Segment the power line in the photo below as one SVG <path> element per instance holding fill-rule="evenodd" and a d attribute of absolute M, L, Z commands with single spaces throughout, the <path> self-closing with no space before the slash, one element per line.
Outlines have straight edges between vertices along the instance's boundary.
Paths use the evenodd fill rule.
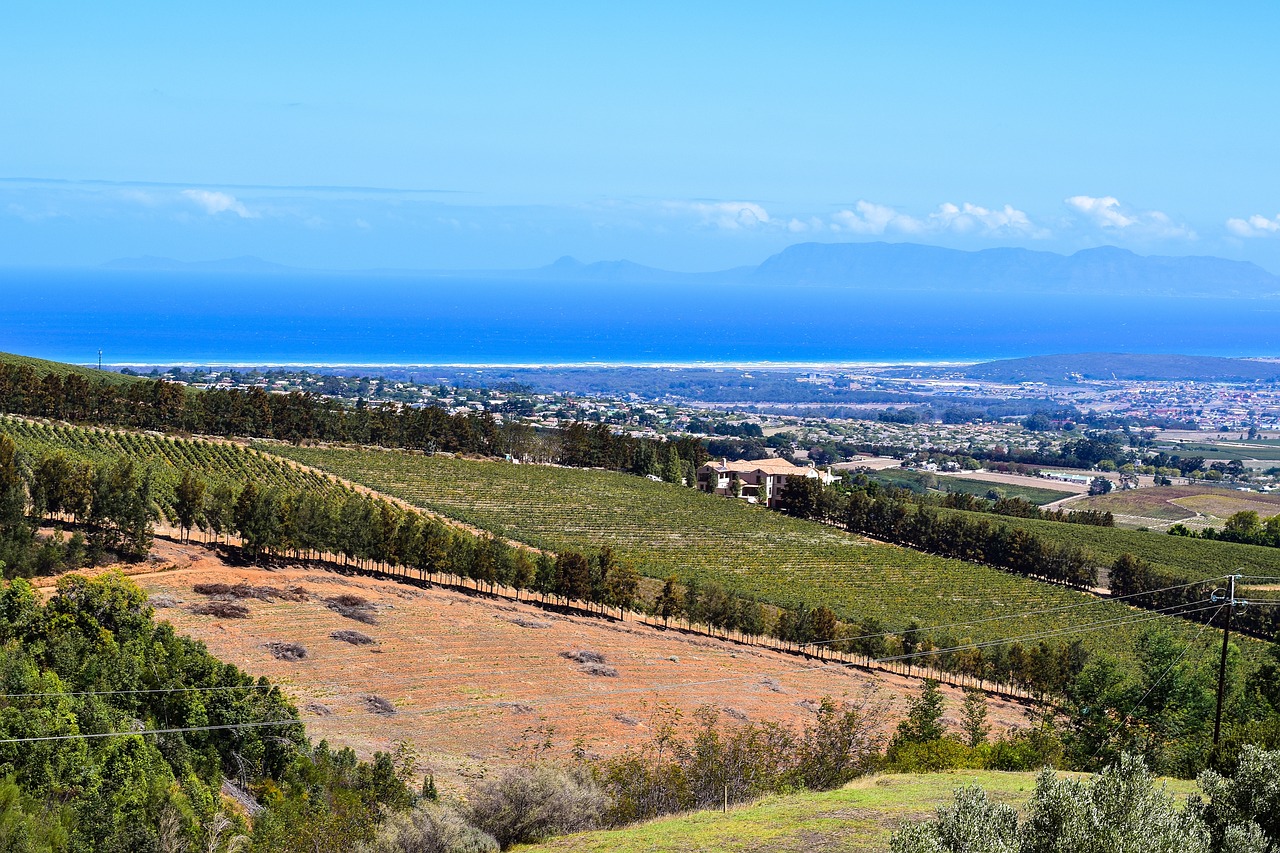
<path fill-rule="evenodd" d="M 1029 640 L 1043 639 L 1106 627 L 1135 624 L 1157 619 L 1181 616 L 1209 609 L 1214 605 L 1203 606 L 1180 613 L 1168 613 L 1164 611 L 1190 606 L 1184 603 L 1157 611 L 1139 611 L 1128 616 L 1109 619 L 1083 625 L 1050 630 L 1043 632 L 1017 637 L 993 640 L 876 659 L 880 663 L 911 659 L 967 650 L 984 648 Z"/>
<path fill-rule="evenodd" d="M 158 729 L 146 729 L 126 731 L 56 735 L 19 738 L 0 739 L 0 745 L 38 742 L 59 741 L 81 739 L 91 739 L 121 736 L 167 734 L 266 727 L 290 725 L 303 725 L 300 719 L 286 719 L 245 723 Z"/>
<path fill-rule="evenodd" d="M 918 628 L 913 630 L 921 632 L 928 632 L 975 625 L 999 620 L 1033 616 L 1088 606 L 1117 602 L 1136 597 L 1187 588 L 1224 579 L 1228 576 L 1219 576 L 1199 581 L 1157 589 L 1149 590 L 1111 598 L 1098 598 L 1087 601 L 1037 610 L 995 616 L 963 623 Z M 878 634 L 874 634 L 805 643 L 801 647 L 893 636 L 905 631 L 890 631 Z"/>

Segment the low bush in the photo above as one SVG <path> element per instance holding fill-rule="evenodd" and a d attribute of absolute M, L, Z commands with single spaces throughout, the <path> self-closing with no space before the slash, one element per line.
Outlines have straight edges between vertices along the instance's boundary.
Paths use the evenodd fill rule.
<path fill-rule="evenodd" d="M 586 830 L 597 826 L 608 804 L 605 794 L 589 776 L 543 765 L 510 768 L 493 779 L 480 782 L 469 792 L 467 810 L 471 822 L 494 838 L 503 849 L 518 843 L 533 843 L 554 835 Z"/>

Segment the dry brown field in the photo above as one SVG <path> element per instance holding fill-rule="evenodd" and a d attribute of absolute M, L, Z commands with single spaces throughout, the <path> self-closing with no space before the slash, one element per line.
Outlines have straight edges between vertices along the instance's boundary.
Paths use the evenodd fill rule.
<path fill-rule="evenodd" d="M 442 784 L 453 788 L 498 766 L 541 755 L 562 760 L 577 750 L 588 755 L 609 755 L 647 740 L 656 722 L 675 712 L 687 721 L 701 705 L 717 707 L 725 720 L 776 721 L 799 726 L 813 719 L 814 703 L 823 697 L 870 703 L 886 732 L 891 730 L 920 686 L 919 679 L 825 665 L 771 650 L 657 628 L 635 621 L 618 622 L 553 612 L 532 604 L 349 574 L 321 564 L 296 563 L 270 568 L 230 565 L 208 548 L 158 538 L 151 562 L 126 570 L 157 604 L 157 617 L 206 644 L 217 657 L 279 684 L 295 700 L 312 739 L 354 748 L 363 757 L 405 744 L 416 758 L 417 771 L 434 773 Z M 192 607 L 213 600 L 192 590 L 195 584 L 241 584 L 284 591 L 287 597 L 235 599 L 249 611 L 245 619 L 193 614 Z M 1025 722 L 1025 707 L 993 697 L 988 701 L 996 732 Z M 370 624 L 338 614 L 325 601 L 343 596 L 363 598 Z M 561 652 L 597 652 L 617 675 L 594 675 Z M 299 644 L 307 651 L 302 660 L 281 660 L 267 647 L 269 643 Z M 375 642 L 360 647 L 329 636 L 341 630 L 361 632 Z M 944 687 L 951 722 L 956 723 L 962 696 L 958 689 Z M 384 700 L 391 712 L 375 709 Z"/>
<path fill-rule="evenodd" d="M 1187 521 L 1199 518 L 1201 524 L 1220 523 L 1235 512 L 1253 510 L 1264 518 L 1280 513 L 1280 495 L 1236 491 L 1222 487 L 1191 485 L 1176 485 L 1117 492 L 1087 498 L 1074 503 L 1072 507 L 1110 511 L 1118 516 L 1123 515 L 1170 522 Z"/>

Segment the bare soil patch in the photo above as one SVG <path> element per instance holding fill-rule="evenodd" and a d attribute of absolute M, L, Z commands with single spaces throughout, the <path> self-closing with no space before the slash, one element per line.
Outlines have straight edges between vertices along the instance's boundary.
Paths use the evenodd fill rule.
<path fill-rule="evenodd" d="M 176 606 L 156 612 L 182 632 L 203 642 L 220 658 L 281 685 L 300 710 L 311 738 L 353 748 L 364 758 L 406 742 L 416 753 L 419 772 L 434 772 L 439 783 L 452 787 L 504 764 L 539 758 L 566 759 L 577 746 L 591 753 L 608 755 L 649 740 L 655 724 L 677 712 L 685 721 L 703 704 L 729 709 L 750 719 L 800 725 L 813 720 L 813 712 L 795 703 L 827 696 L 856 702 L 869 692 L 884 711 L 881 725 L 890 732 L 921 685 L 918 679 L 851 669 L 631 621 L 617 622 L 548 612 L 535 605 L 340 573 L 317 565 L 275 565 L 269 569 L 227 565 L 211 550 L 157 539 L 155 552 L 170 563 L 177 548 L 190 552 L 182 569 L 137 572 L 133 579 L 153 596 L 189 597 L 194 583 L 311 590 L 306 599 L 256 597 L 199 604 L 240 607 L 249 618 L 219 618 Z M 378 614 L 376 645 L 333 636 L 352 631 L 350 619 L 331 607 L 329 599 Z M 994 697 L 988 702 L 995 729 L 1026 724 L 1024 706 Z M 266 644 L 291 642 L 307 649 L 304 660 L 280 660 Z M 958 716 L 963 697 L 959 690 L 944 686 L 949 715 Z M 587 664 L 614 667 L 616 676 L 594 677 L 578 671 Z M 601 661 L 584 663 L 561 656 L 561 651 L 599 654 Z M 388 702 L 391 712 L 374 709 L 369 696 Z M 522 626 L 516 620 L 540 623 L 536 631 Z"/>

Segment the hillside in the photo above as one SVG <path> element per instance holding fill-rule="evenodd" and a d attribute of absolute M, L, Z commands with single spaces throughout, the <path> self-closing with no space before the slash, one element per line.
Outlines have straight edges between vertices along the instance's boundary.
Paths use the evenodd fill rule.
<path fill-rule="evenodd" d="M 1271 362 L 1207 356 L 1110 353 L 1076 353 L 991 361 L 971 366 L 964 370 L 964 375 L 971 379 L 1006 383 L 1039 382 L 1064 385 L 1074 373 L 1085 379 L 1102 380 L 1179 381 L 1211 382 L 1216 381 L 1272 381 L 1280 379 L 1280 362 Z"/>
<path fill-rule="evenodd" d="M 30 367 L 40 378 L 51 373 L 61 376 L 76 375 L 91 381 L 98 381 L 116 384 L 126 384 L 141 381 L 137 378 L 106 370 L 102 370 L 8 353 L 0 353 L 0 364 Z"/>
<path fill-rule="evenodd" d="M 884 544 L 746 504 L 636 477 L 599 471 L 481 461 L 387 451 L 303 448 L 272 444 L 257 447 L 305 463 L 511 539 L 555 550 L 577 549 L 592 552 L 607 544 L 647 576 L 714 581 L 732 590 L 781 606 L 828 606 L 847 622 L 873 617 L 890 630 L 901 630 L 914 619 L 922 626 L 963 625 L 937 635 L 957 639 L 990 640 L 1077 629 L 1080 625 L 1110 619 L 1151 619 L 1120 604 L 980 566 Z M 1131 649 L 1144 623 L 1128 621 L 1077 634 L 1088 648 Z M 1175 630 L 1190 636 L 1190 624 L 1170 620 Z"/>
<path fill-rule="evenodd" d="M 297 707 L 312 737 L 351 747 L 364 757 L 404 742 L 413 748 L 417 774 L 434 773 L 447 789 L 502 766 L 533 758 L 538 739 L 551 738 L 550 757 L 568 761 L 575 746 L 607 756 L 649 739 L 663 706 L 677 709 L 687 720 L 702 704 L 720 708 L 726 721 L 741 719 L 801 724 L 813 719 L 808 701 L 827 695 L 859 701 L 869 690 L 890 728 L 919 688 L 919 679 L 819 666 L 791 655 L 647 626 L 633 619 L 622 622 L 573 615 L 498 598 L 348 574 L 330 564 L 285 562 L 266 568 L 230 564 L 212 549 L 157 539 L 154 564 L 136 567 L 131 579 L 148 592 L 159 613 L 183 634 L 204 642 L 215 655 L 280 685 Z M 246 618 L 230 619 L 192 613 L 192 607 L 212 599 L 193 591 L 195 584 L 243 584 Z M 992 696 L 988 701 L 996 731 L 1026 724 L 1024 707 Z M 598 652 L 617 675 L 593 677 L 559 653 L 582 649 Z M 372 624 L 339 615 L 326 601 L 341 595 L 365 598 Z M 267 643 L 299 644 L 306 652 L 302 660 L 280 659 Z M 959 714 L 961 691 L 945 687 L 949 717 Z M 361 646 L 331 636 L 342 631 L 363 633 L 371 642 Z M 389 713 L 370 708 L 371 695 L 391 703 Z"/>
<path fill-rule="evenodd" d="M 1020 807 L 1029 800 L 1036 784 L 1036 774 L 966 770 L 920 775 L 885 775 L 863 778 L 835 791 L 768 797 L 752 805 L 731 808 L 727 814 L 709 811 L 662 819 L 618 830 L 583 833 L 518 848 L 524 853 L 551 851 L 614 851 L 618 853 L 656 853 L 673 850 L 766 851 L 773 853 L 808 853 L 812 851 L 840 851 L 844 853 L 878 853 L 888 849 L 891 833 L 903 822 L 931 818 L 939 806 L 951 805 L 955 788 L 979 783 L 993 799 Z M 1169 791 L 1181 799 L 1196 790 L 1193 781 L 1168 780 Z"/>
<path fill-rule="evenodd" d="M 224 483 L 238 489 L 250 481 L 260 486 L 328 493 L 340 491 L 342 487 L 331 478 L 304 471 L 236 443 L 176 438 L 133 431 L 75 427 L 0 415 L 0 434 L 8 435 L 33 464 L 46 455 L 63 452 L 70 460 L 97 464 L 127 457 L 145 468 L 152 475 L 152 495 L 163 521 L 173 523 L 174 490 L 185 470 L 191 470 L 211 484 Z"/>

